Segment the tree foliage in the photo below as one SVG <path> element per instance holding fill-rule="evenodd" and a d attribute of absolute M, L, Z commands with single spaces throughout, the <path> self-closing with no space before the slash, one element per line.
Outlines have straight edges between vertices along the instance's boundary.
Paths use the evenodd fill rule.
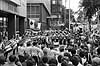
<path fill-rule="evenodd" d="M 82 0 L 81 3 L 81 7 L 85 7 L 84 8 L 86 11 L 86 17 L 91 18 L 92 18 L 93 15 L 96 14 L 97 10 L 98 11 L 100 7 L 100 0 Z"/>

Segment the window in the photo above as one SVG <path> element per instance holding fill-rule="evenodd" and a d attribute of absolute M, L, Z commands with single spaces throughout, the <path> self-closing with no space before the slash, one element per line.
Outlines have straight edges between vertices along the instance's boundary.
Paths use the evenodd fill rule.
<path fill-rule="evenodd" d="M 36 6 L 36 14 L 40 14 L 40 6 Z"/>
<path fill-rule="evenodd" d="M 30 18 L 30 15 L 27 15 L 28 18 Z"/>
<path fill-rule="evenodd" d="M 27 14 L 30 14 L 30 6 L 27 6 Z"/>
<path fill-rule="evenodd" d="M 40 5 L 32 4 L 34 3 L 30 3 L 28 4 L 27 5 L 27 17 L 30 18 L 39 18 L 40 16 Z"/>
<path fill-rule="evenodd" d="M 36 7 L 35 6 L 31 6 L 31 14 L 36 14 Z"/>

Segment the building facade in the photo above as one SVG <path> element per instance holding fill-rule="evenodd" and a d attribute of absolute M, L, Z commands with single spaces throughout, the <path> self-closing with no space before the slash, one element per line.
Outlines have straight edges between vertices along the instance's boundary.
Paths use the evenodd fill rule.
<path fill-rule="evenodd" d="M 49 23 L 50 28 L 53 29 L 59 29 L 59 27 L 62 23 L 62 9 L 63 5 L 62 4 L 62 0 L 51 0 L 51 16 L 47 18 L 47 19 Z"/>
<path fill-rule="evenodd" d="M 26 10 L 26 0 L 0 0 L 0 38 L 7 37 L 9 38 L 7 39 L 10 39 L 16 36 L 16 34 L 18 31 L 21 37 L 24 33 L 25 27 Z"/>
<path fill-rule="evenodd" d="M 30 19 L 32 19 L 39 23 L 41 23 L 41 30 L 44 30 L 48 29 L 47 18 L 49 15 L 50 17 L 50 0 L 27 0 L 27 17 Z"/>

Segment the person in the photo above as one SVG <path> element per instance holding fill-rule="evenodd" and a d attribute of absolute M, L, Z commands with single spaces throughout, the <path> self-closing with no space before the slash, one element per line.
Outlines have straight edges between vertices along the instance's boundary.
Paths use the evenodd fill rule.
<path fill-rule="evenodd" d="M 53 65 L 57 66 L 58 65 L 58 61 L 54 58 L 50 59 L 48 62 L 49 66 Z"/>
<path fill-rule="evenodd" d="M 6 59 L 2 54 L 0 57 L 0 66 L 3 66 L 5 64 L 6 60 Z"/>
<path fill-rule="evenodd" d="M 3 65 L 5 66 L 18 66 L 15 64 L 16 60 L 16 56 L 14 55 L 10 55 L 9 57 L 9 61 L 8 62 Z"/>
<path fill-rule="evenodd" d="M 100 66 L 100 47 L 98 47 L 97 52 L 98 56 L 93 58 L 92 59 L 92 65 L 95 66 Z"/>

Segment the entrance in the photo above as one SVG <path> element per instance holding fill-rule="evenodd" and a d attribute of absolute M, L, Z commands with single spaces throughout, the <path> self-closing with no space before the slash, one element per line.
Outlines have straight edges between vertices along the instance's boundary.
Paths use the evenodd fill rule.
<path fill-rule="evenodd" d="M 8 19 L 7 17 L 0 17 L 0 39 L 6 39 L 4 38 L 8 39 L 8 33 L 7 29 Z"/>

